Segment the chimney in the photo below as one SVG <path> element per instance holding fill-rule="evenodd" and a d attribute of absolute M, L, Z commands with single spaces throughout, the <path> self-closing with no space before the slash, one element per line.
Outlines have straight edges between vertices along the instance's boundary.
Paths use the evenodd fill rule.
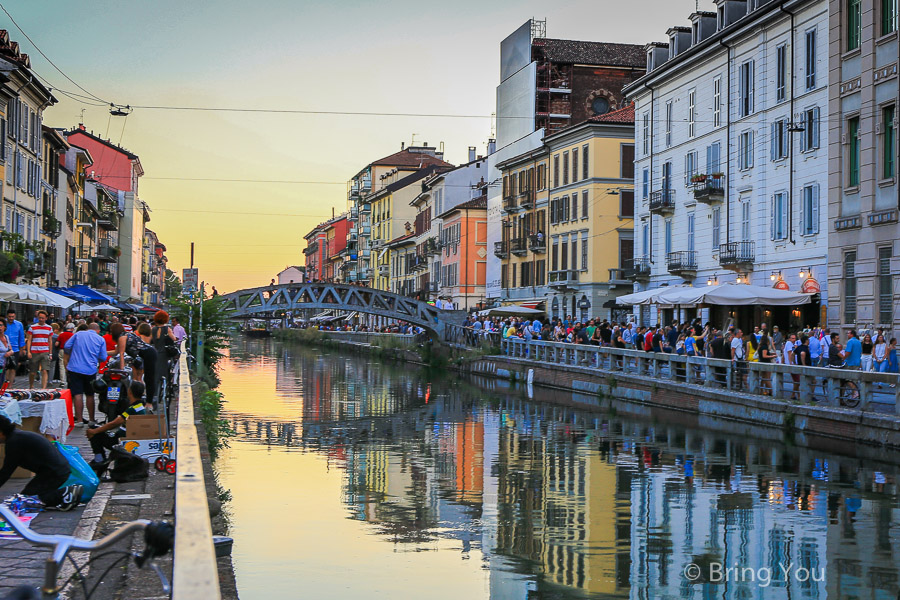
<path fill-rule="evenodd" d="M 405 142 L 401 142 L 401 150 L 402 152 L 405 148 Z"/>
<path fill-rule="evenodd" d="M 490 155 L 496 152 L 496 140 L 494 139 L 490 139 L 488 140 L 487 151 L 488 155 Z"/>
<path fill-rule="evenodd" d="M 476 159 L 476 147 L 472 146 L 468 146 L 468 162 L 474 162 Z"/>

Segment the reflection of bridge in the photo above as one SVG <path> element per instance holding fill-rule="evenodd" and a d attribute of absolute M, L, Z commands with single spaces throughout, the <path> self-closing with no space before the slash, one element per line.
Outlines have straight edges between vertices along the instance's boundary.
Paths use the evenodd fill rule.
<path fill-rule="evenodd" d="M 277 311 L 290 311 L 306 309 L 340 310 L 353 311 L 411 323 L 437 335 L 442 340 L 452 340 L 450 329 L 459 329 L 465 318 L 465 311 L 452 311 L 440 309 L 423 301 L 381 290 L 365 287 L 328 283 L 305 283 L 267 286 L 241 290 L 225 295 L 227 302 L 226 308 L 232 311 L 232 316 L 237 318 L 260 317 L 274 317 Z"/>

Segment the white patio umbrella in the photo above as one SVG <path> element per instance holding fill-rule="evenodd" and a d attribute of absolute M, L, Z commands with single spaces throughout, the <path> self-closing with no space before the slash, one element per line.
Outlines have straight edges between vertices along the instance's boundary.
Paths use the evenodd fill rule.
<path fill-rule="evenodd" d="M 27 289 L 25 286 L 0 282 L 0 300 L 24 304 L 29 304 L 44 305 L 48 304 L 46 296 L 41 293 Z"/>
<path fill-rule="evenodd" d="M 545 311 L 521 306 L 504 306 L 495 308 L 487 309 L 478 312 L 477 315 L 482 316 L 532 316 L 545 314 Z"/>
<path fill-rule="evenodd" d="M 685 288 L 692 289 L 684 284 L 676 284 L 678 285 L 656 288 L 652 289 L 625 295 L 616 298 L 616 303 L 620 305 L 639 305 L 652 304 L 656 303 L 656 298 L 660 295 L 673 290 Z"/>
<path fill-rule="evenodd" d="M 25 288 L 30 291 L 35 293 L 43 297 L 47 306 L 52 306 L 67 309 L 78 302 L 78 301 L 32 285 L 20 285 L 19 287 Z"/>
<path fill-rule="evenodd" d="M 791 306 L 809 303 L 811 294 L 805 294 L 766 287 L 732 283 L 726 283 L 710 286 L 705 286 L 673 288 L 660 294 L 655 298 L 654 303 L 675 305 L 696 304 L 727 305 L 750 305 Z"/>

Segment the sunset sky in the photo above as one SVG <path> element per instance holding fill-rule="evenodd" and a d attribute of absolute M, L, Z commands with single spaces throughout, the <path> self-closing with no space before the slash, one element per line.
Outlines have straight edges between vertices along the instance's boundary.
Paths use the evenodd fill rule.
<path fill-rule="evenodd" d="M 456 164 L 466 160 L 467 146 L 474 145 L 484 154 L 499 76 L 499 42 L 530 17 L 546 18 L 548 37 L 643 44 L 664 39 L 667 27 L 687 24 L 695 0 L 576 1 L 554 4 L 532 1 L 460 1 L 443 3 L 348 1 L 319 3 L 290 0 L 261 0 L 251 3 L 233 0 L 128 2 L 96 0 L 86 3 L 56 1 L 0 0 L 22 29 L 64 73 L 98 99 L 140 107 L 235 107 L 256 109 L 484 115 L 468 118 L 217 112 L 136 108 L 128 118 L 114 117 L 95 100 L 86 106 L 57 93 L 60 103 L 45 112 L 44 124 L 69 128 L 83 122 L 88 129 L 140 155 L 145 172 L 139 194 L 152 208 L 150 227 L 168 247 L 169 266 L 178 272 L 188 265 L 190 241 L 196 242 L 195 263 L 202 279 L 224 292 L 266 283 L 288 264 L 303 264 L 303 234 L 320 221 L 346 208 L 346 181 L 369 162 L 400 149 L 401 142 L 445 143 L 446 159 Z M 86 95 L 42 58 L 2 11 L 1 24 L 31 57 L 33 68 L 56 88 Z M 701 9 L 711 9 L 712 1 L 702 0 Z M 253 182 L 229 182 L 224 179 L 257 180 Z"/>

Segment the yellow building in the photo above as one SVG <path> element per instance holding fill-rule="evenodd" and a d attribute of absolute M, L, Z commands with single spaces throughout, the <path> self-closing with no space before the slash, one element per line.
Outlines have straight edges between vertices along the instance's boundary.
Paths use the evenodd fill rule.
<path fill-rule="evenodd" d="M 415 220 L 416 210 L 411 203 L 421 191 L 420 182 L 427 177 L 446 168 L 436 165 L 415 170 L 403 169 L 395 169 L 382 176 L 384 186 L 366 198 L 371 206 L 371 235 L 369 243 L 373 256 L 371 262 L 374 268 L 372 287 L 382 290 L 392 290 L 390 283 L 390 271 L 391 261 L 390 250 L 386 245 L 391 241 L 409 232 Z"/>
<path fill-rule="evenodd" d="M 549 194 L 547 170 L 548 166 L 548 154 L 545 146 L 530 152 L 514 157 L 497 165 L 502 174 L 502 208 L 503 212 L 501 241 L 495 242 L 494 253 L 501 261 L 501 286 L 503 290 L 503 300 L 509 304 L 525 304 L 532 307 L 538 307 L 544 302 L 547 294 L 547 216 Z"/>
<path fill-rule="evenodd" d="M 547 314 L 551 317 L 571 317 L 578 321 L 593 318 L 621 318 L 613 307 L 615 298 L 632 290 L 632 282 L 625 279 L 626 270 L 631 267 L 633 256 L 634 177 L 634 108 L 628 107 L 592 118 L 583 123 L 566 129 L 545 138 L 545 147 L 549 157 L 548 248 L 549 252 Z"/>

